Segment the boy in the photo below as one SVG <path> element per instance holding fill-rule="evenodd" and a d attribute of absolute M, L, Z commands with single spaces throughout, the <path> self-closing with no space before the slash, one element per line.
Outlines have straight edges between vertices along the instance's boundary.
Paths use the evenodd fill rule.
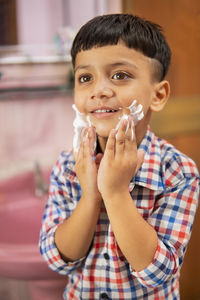
<path fill-rule="evenodd" d="M 136 16 L 120 14 L 95 17 L 81 28 L 74 41 L 71 52 L 75 75 L 75 107 L 78 113 L 85 121 L 89 119 L 89 124 L 82 133 L 78 148 L 69 153 L 62 153 L 51 175 L 50 193 L 44 216 L 40 239 L 40 251 L 51 269 L 70 277 L 64 293 L 64 299 L 179 299 L 179 272 L 190 235 L 198 200 L 198 173 L 194 163 L 165 141 L 156 137 L 148 126 L 151 113 L 161 111 L 166 103 L 170 92 L 169 83 L 164 79 L 170 63 L 170 50 L 159 26 Z M 133 123 L 132 112 L 136 113 L 139 106 L 141 115 Z M 95 139 L 97 145 L 94 153 Z M 129 108 L 134 106 L 134 112 Z"/>

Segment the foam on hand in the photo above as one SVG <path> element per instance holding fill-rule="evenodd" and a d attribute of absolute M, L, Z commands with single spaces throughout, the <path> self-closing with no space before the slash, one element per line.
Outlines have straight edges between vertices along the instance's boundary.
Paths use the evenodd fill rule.
<path fill-rule="evenodd" d="M 80 147 L 82 135 L 84 129 L 89 126 L 92 126 L 89 116 L 85 116 L 85 114 L 80 112 L 76 106 L 77 105 L 73 104 L 72 107 L 74 110 L 76 114 L 73 124 L 74 130 L 73 144 L 73 148 L 76 153 L 78 152 Z M 94 149 L 96 148 L 96 142 L 95 140 Z"/>
<path fill-rule="evenodd" d="M 136 125 L 139 121 L 143 119 L 144 115 L 143 111 L 143 107 L 142 104 L 137 105 L 137 101 L 135 100 L 134 99 L 130 106 L 127 107 L 128 110 L 129 108 L 130 114 L 128 115 L 126 114 L 122 115 L 119 119 L 120 119 L 116 127 L 116 130 L 118 130 L 120 125 L 123 120 L 128 119 L 128 116 L 130 115 L 133 122 L 133 125 L 136 126 Z M 126 131 L 127 133 L 129 126 L 129 122 L 127 125 Z M 133 129 L 132 131 L 132 140 L 133 138 Z M 117 139 L 117 134 L 116 137 Z"/>

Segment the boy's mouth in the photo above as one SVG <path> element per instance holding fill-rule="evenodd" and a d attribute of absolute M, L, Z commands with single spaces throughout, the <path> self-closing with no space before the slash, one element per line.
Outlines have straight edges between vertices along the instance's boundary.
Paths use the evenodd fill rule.
<path fill-rule="evenodd" d="M 92 112 L 93 113 L 110 113 L 115 112 L 118 110 L 106 109 L 98 109 Z"/>
<path fill-rule="evenodd" d="M 99 118 L 104 118 L 109 117 L 117 113 L 120 109 L 120 108 L 115 109 L 115 108 L 106 107 L 103 107 L 95 109 L 91 111 L 90 110 L 90 115 L 91 113 L 94 117 Z"/>

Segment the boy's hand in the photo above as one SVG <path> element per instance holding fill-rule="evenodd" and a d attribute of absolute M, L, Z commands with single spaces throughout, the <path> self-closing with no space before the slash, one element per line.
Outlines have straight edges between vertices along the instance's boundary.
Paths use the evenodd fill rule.
<path fill-rule="evenodd" d="M 120 125 L 118 132 L 114 129 L 111 132 L 108 139 L 105 152 L 98 171 L 98 188 L 101 193 L 103 197 L 109 197 L 113 195 L 113 193 L 121 193 L 125 192 L 127 193 L 130 181 L 133 178 L 143 162 L 144 156 L 144 151 L 138 151 L 136 141 L 134 128 L 132 120 L 130 118 L 127 120 L 123 120 Z M 129 126 L 127 131 L 127 125 Z"/>
<path fill-rule="evenodd" d="M 75 159 L 76 161 L 75 166 L 75 170 L 81 186 L 81 189 L 82 197 L 90 201 L 91 198 L 92 202 L 95 198 L 95 201 L 101 201 L 102 197 L 98 190 L 97 183 L 97 167 L 95 162 L 93 159 L 94 149 L 95 131 L 94 127 L 88 127 L 90 128 L 86 128 L 82 137 L 82 140 L 78 154 L 75 155 Z"/>

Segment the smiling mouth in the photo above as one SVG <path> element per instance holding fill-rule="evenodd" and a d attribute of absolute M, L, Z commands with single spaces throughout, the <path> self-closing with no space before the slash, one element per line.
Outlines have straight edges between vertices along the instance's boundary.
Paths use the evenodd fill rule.
<path fill-rule="evenodd" d="M 96 109 L 90 112 L 91 116 L 95 117 L 97 119 L 102 119 L 100 118 L 104 119 L 109 118 L 113 116 L 117 113 L 118 113 L 120 109 L 104 108 L 98 108 L 100 109 Z"/>
<path fill-rule="evenodd" d="M 98 109 L 91 112 L 92 113 L 94 114 L 95 113 L 113 113 L 118 111 L 119 110 L 111 109 Z"/>

